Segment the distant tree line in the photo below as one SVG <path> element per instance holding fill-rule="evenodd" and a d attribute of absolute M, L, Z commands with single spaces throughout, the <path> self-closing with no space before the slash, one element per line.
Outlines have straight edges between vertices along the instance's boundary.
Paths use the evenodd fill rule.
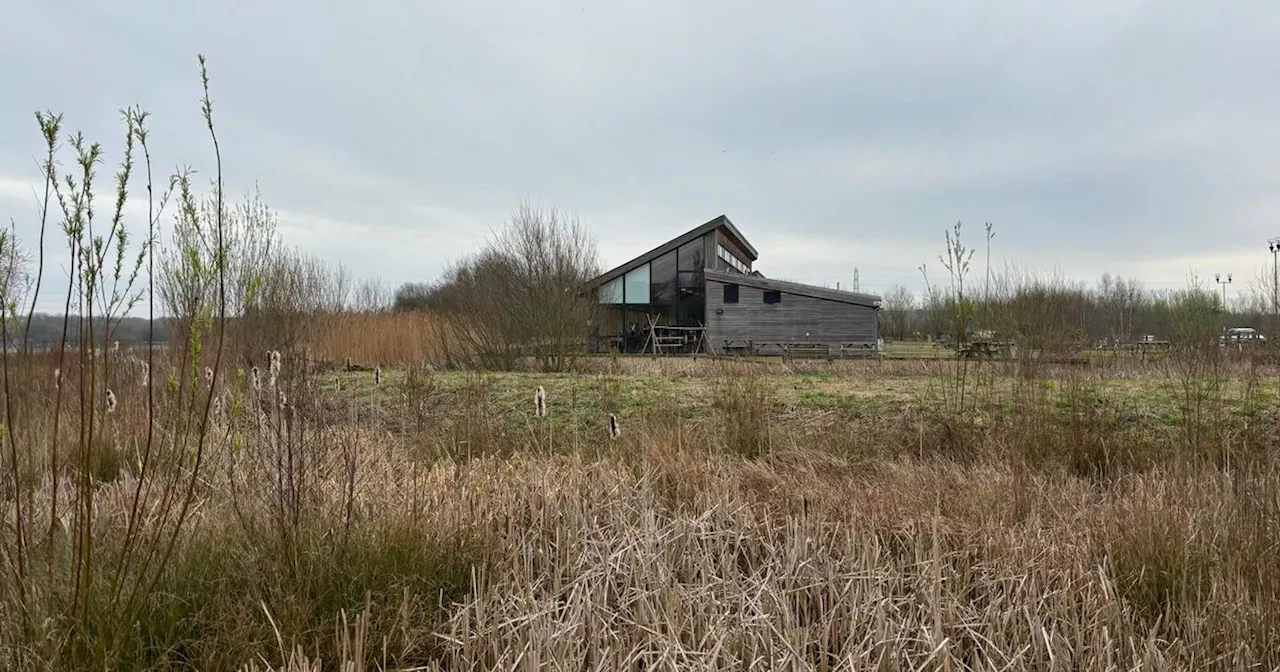
<path fill-rule="evenodd" d="M 395 292 L 393 300 L 393 309 L 399 311 L 430 310 L 443 308 L 445 283 L 442 281 L 433 283 L 417 282 L 411 282 L 401 285 Z"/>
<path fill-rule="evenodd" d="M 65 319 L 63 315 L 40 313 L 31 316 L 30 341 L 33 348 L 42 349 L 53 347 L 61 342 L 65 321 L 70 343 L 74 343 L 81 332 L 81 316 L 73 315 Z M 147 343 L 149 338 L 149 324 L 147 318 L 125 317 L 118 321 L 112 320 L 110 334 L 106 334 L 107 326 L 102 320 L 94 321 L 94 337 L 97 342 L 119 341 L 122 346 Z M 162 343 L 167 341 L 171 324 L 170 320 L 160 318 L 155 321 L 154 330 L 155 341 Z M 22 316 L 19 321 L 19 332 L 26 325 L 26 317 Z"/>
<path fill-rule="evenodd" d="M 1184 289 L 1150 290 L 1137 280 L 1107 273 L 1094 283 L 1072 281 L 1059 274 L 1041 275 L 1010 265 L 994 270 L 990 268 L 989 245 L 995 231 L 987 225 L 988 261 L 983 275 L 978 278 L 969 265 L 974 252 L 961 241 L 959 224 L 946 235 L 946 253 L 938 258 L 944 275 L 931 276 L 928 265 L 919 266 L 926 290 L 918 296 L 901 284 L 890 287 L 881 299 L 880 335 L 892 339 L 966 338 L 969 332 L 992 332 L 998 337 L 1022 342 L 1031 347 L 1050 347 L 1055 343 L 1127 343 L 1151 334 L 1161 340 L 1175 339 L 1185 324 L 1188 311 L 1210 314 L 1221 327 L 1250 327 L 1263 331 L 1276 330 L 1276 290 L 1270 273 L 1246 282 L 1246 291 L 1226 300 L 1216 283 L 1192 276 Z"/>
<path fill-rule="evenodd" d="M 966 331 L 971 323 L 974 331 L 988 331 L 1010 337 L 1035 331 L 1051 330 L 1091 342 L 1131 342 L 1149 334 L 1166 340 L 1176 331 L 1179 313 L 1190 305 L 1202 306 L 1219 316 L 1224 327 L 1250 327 L 1266 332 L 1276 326 L 1265 305 L 1249 297 L 1224 305 L 1220 291 L 1193 283 L 1179 290 L 1149 290 L 1136 280 L 1106 274 L 1092 286 L 1055 277 L 1044 278 L 1010 272 L 996 277 L 990 292 L 980 292 L 961 301 L 960 318 Z M 956 323 L 957 300 L 953 293 L 935 286 L 918 297 L 902 285 L 893 285 L 882 298 L 879 329 L 883 337 L 894 339 L 933 339 L 953 335 Z"/>

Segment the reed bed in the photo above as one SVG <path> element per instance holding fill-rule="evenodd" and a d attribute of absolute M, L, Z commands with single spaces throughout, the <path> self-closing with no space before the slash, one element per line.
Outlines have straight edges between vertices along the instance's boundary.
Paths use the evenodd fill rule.
<path fill-rule="evenodd" d="M 450 486 L 456 495 L 430 501 L 435 516 L 485 530 L 490 554 L 471 591 L 425 639 L 431 653 L 412 663 L 430 669 L 1271 669 L 1276 663 L 1271 639 L 1276 616 L 1274 595 L 1246 577 L 1259 569 L 1226 544 L 1234 516 L 1276 504 L 1239 503 L 1231 493 L 1241 487 L 1276 490 L 1275 474 L 1252 476 L 1246 484 L 1163 473 L 1136 477 L 1113 493 L 1102 493 L 1074 478 L 1024 482 L 1010 469 L 906 462 L 885 464 L 859 478 L 833 478 L 831 470 L 850 466 L 822 455 L 778 455 L 768 464 L 647 453 L 640 460 L 520 457 L 434 465 L 425 481 Z"/>
<path fill-rule="evenodd" d="M 23 463 L 25 521 L 40 532 L 23 618 L 11 591 L 0 604 L 0 654 L 13 669 L 36 669 L 49 659 L 70 667 L 295 670 L 340 669 L 1276 669 L 1280 616 L 1280 478 L 1273 406 L 1244 409 L 1267 383 L 1255 368 L 1198 391 L 1192 406 L 1169 370 L 1148 368 L 1138 380 L 1072 369 L 1029 380 L 981 370 L 961 382 L 979 402 L 967 413 L 948 411 L 946 370 L 883 403 L 842 407 L 867 387 L 917 377 L 912 369 L 878 373 L 873 363 L 829 369 L 698 361 L 630 364 L 652 374 L 488 374 L 400 370 L 312 376 L 298 356 L 265 353 L 259 375 L 236 367 L 212 377 L 209 441 L 189 516 L 150 597 L 133 612 L 133 626 L 116 630 L 109 584 L 99 583 L 78 620 L 103 624 L 67 646 L 66 590 L 58 579 L 87 493 L 96 555 L 110 570 L 133 526 L 149 534 L 172 504 L 165 488 L 140 488 L 140 446 L 148 427 L 136 367 L 110 356 L 57 371 L 50 357 L 29 361 L 30 381 L 14 399 L 34 446 L 53 445 L 47 400 L 100 365 L 120 400 L 87 455 L 92 478 L 86 487 L 76 464 Z M 1151 388 L 1166 392 L 1147 416 L 1129 414 L 1127 403 Z M 154 468 L 181 476 L 191 464 L 181 454 L 163 455 Z M 179 362 L 160 358 L 156 379 L 173 375 Z M 158 389 L 160 407 L 185 393 Z M 17 501 L 5 498 L 6 535 Z M 210 385 L 201 365 L 192 384 Z"/>
<path fill-rule="evenodd" d="M 315 320 L 314 333 L 307 340 L 313 357 L 326 361 L 340 363 L 348 360 L 369 366 L 380 365 L 408 366 L 430 361 L 440 361 L 446 357 L 449 343 L 443 316 L 427 311 L 372 311 L 334 313 Z"/>

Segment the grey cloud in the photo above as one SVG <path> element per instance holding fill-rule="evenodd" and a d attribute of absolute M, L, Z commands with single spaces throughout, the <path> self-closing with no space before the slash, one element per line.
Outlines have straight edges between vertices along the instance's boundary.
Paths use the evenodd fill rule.
<path fill-rule="evenodd" d="M 194 51 L 208 54 L 229 185 L 239 193 L 259 183 L 294 243 L 395 281 L 434 277 L 448 260 L 466 252 L 523 198 L 573 211 L 599 235 L 606 265 L 615 263 L 724 212 L 760 247 L 766 272 L 814 282 L 848 283 L 857 265 L 864 288 L 882 289 L 894 281 L 919 286 L 918 265 L 937 259 L 943 231 L 960 218 L 977 241 L 984 221 L 996 222 L 1000 258 L 1089 278 L 1100 270 L 1147 272 L 1149 285 L 1179 285 L 1185 272 L 1170 263 L 1241 264 L 1264 247 L 1280 208 L 1274 196 L 1280 98 L 1270 86 L 1280 72 L 1270 53 L 1280 30 L 1280 8 L 1263 1 L 1186 4 L 1099 0 L 1056 6 L 1021 2 L 734 2 L 562 3 L 167 3 L 152 0 L 64 9 L 32 1 L 17 2 L 0 28 L 8 94 L 0 108 L 0 180 L 33 178 L 30 156 L 40 150 L 31 110 L 65 109 L 72 123 L 119 152 L 117 107 L 137 102 L 152 110 L 158 164 L 194 163 L 208 176 L 211 154 L 197 115 Z M 0 213 L 23 218 L 29 205 L 0 190 Z"/>

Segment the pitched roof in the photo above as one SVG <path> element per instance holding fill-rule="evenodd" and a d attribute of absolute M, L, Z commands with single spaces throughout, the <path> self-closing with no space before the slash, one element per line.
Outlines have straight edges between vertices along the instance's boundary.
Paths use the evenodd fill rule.
<path fill-rule="evenodd" d="M 726 216 L 723 214 L 673 239 L 600 275 L 588 282 L 589 287 L 600 285 L 650 261 L 706 234 L 722 227 L 732 240 L 745 251 L 753 262 L 759 258 L 756 250 Z"/>
<path fill-rule="evenodd" d="M 708 280 L 788 293 L 816 298 L 869 307 L 879 307 L 882 298 L 875 295 L 831 289 L 798 283 L 765 278 L 761 276 L 745 275 L 708 269 L 703 272 Z"/>

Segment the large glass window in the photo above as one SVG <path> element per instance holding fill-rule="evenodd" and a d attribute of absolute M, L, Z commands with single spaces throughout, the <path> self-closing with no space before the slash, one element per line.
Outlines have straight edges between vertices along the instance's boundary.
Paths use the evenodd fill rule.
<path fill-rule="evenodd" d="M 679 248 L 679 256 L 678 263 L 679 271 L 683 273 L 688 272 L 695 272 L 702 271 L 705 267 L 705 263 L 703 245 L 703 240 L 700 238 L 685 244 Z"/>
<path fill-rule="evenodd" d="M 672 251 L 654 260 L 650 265 L 650 303 L 657 305 L 675 305 L 677 295 L 677 253 Z"/>
<path fill-rule="evenodd" d="M 727 284 L 723 286 L 723 303 L 728 304 L 735 304 L 739 302 L 739 286 L 735 284 Z"/>
<path fill-rule="evenodd" d="M 681 303 L 684 299 L 684 295 L 686 288 L 698 288 L 701 292 L 703 280 L 702 272 L 705 268 L 705 261 L 703 253 L 703 239 L 698 239 L 678 248 L 678 285 L 681 290 Z"/>
<path fill-rule="evenodd" d="M 599 290 L 599 302 L 602 304 L 619 304 L 623 303 L 623 278 L 619 277 L 612 280 L 602 285 Z"/>
<path fill-rule="evenodd" d="M 703 273 L 707 261 L 704 254 L 704 240 L 700 238 L 681 246 L 678 251 L 678 303 L 676 319 L 677 326 L 697 326 L 705 321 L 705 287 Z"/>
<path fill-rule="evenodd" d="M 625 274 L 624 282 L 625 288 L 625 303 L 630 304 L 648 304 L 650 299 L 650 268 L 647 263 Z"/>

